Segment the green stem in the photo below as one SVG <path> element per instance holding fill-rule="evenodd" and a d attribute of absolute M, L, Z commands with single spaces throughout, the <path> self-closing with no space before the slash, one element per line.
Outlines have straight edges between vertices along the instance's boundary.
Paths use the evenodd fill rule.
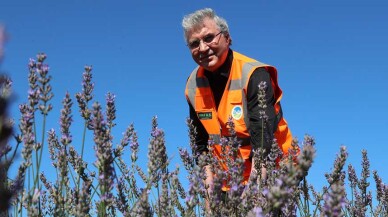
<path fill-rule="evenodd" d="M 36 125 L 35 114 L 33 119 L 34 135 L 35 138 L 34 141 L 36 144 L 37 140 L 36 129 Z M 35 151 L 35 154 L 36 168 L 40 167 L 37 165 L 39 165 L 38 158 L 38 151 Z M 35 177 L 34 170 L 32 176 L 33 177 Z M 35 187 L 35 182 L 34 185 Z M 30 180 L 29 181 L 30 183 Z"/>
<path fill-rule="evenodd" d="M 305 193 L 304 198 L 304 205 L 306 209 L 307 207 L 307 211 L 308 215 L 310 213 L 310 209 L 308 201 L 308 189 L 307 184 L 306 177 L 303 177 L 303 181 L 304 191 L 303 193 Z"/>
<path fill-rule="evenodd" d="M 87 124 L 87 120 L 85 120 L 83 134 L 82 142 L 81 153 L 81 159 L 83 159 L 84 149 L 85 140 L 86 134 Z"/>
<path fill-rule="evenodd" d="M 86 119 L 84 125 L 82 140 L 81 151 L 81 160 L 83 160 L 84 147 L 86 135 L 87 123 Z M 78 174 L 77 181 L 77 190 L 79 193 L 80 189 L 81 180 L 80 178 L 81 174 Z"/>
<path fill-rule="evenodd" d="M 90 199 L 90 203 L 91 203 L 95 193 L 96 194 L 98 195 L 96 196 L 100 196 L 100 195 L 97 190 L 98 187 L 99 189 L 99 185 L 98 183 L 96 187 L 95 188 L 92 184 L 91 187 L 92 187 L 94 191 L 91 195 Z"/>
<path fill-rule="evenodd" d="M 75 184 L 75 179 L 73 174 L 70 168 L 68 170 L 73 181 Z"/>
<path fill-rule="evenodd" d="M 324 195 L 325 195 L 331 187 L 332 184 L 330 184 L 328 188 L 323 192 L 321 196 L 317 202 L 317 204 L 313 214 L 313 216 L 316 216 L 316 212 L 318 211 L 318 207 L 319 207 L 321 200 L 322 202 L 323 196 Z"/>
<path fill-rule="evenodd" d="M 44 144 L 45 135 L 46 121 L 47 114 L 44 114 L 43 117 L 42 135 L 41 145 L 40 149 L 39 158 L 39 162 L 37 166 L 37 172 L 34 183 L 34 186 L 38 185 L 38 188 L 40 188 L 39 175 L 38 175 L 39 173 L 42 159 Z M 46 102 L 45 105 L 44 103 L 45 107 L 46 107 Z"/>
<path fill-rule="evenodd" d="M 132 196 L 128 198 L 130 201 L 130 203 L 135 203 L 136 199 L 136 194 L 135 196 L 134 191 L 131 191 Z M 127 176 L 124 176 L 126 181 L 130 187 L 132 189 L 136 189 L 136 185 L 135 187 L 131 182 L 130 179 L 127 178 Z M 123 174 L 124 174 L 123 170 L 122 169 L 118 163 L 116 159 L 115 158 L 114 162 L 119 169 L 122 175 Z M 132 174 L 134 170 L 133 164 L 132 167 Z"/>
<path fill-rule="evenodd" d="M 159 200 L 160 196 L 160 191 L 158 183 L 156 187 L 157 191 L 157 196 L 158 200 L 156 201 L 158 201 L 158 205 L 159 211 L 158 216 L 161 216 L 161 211 L 160 198 Z"/>

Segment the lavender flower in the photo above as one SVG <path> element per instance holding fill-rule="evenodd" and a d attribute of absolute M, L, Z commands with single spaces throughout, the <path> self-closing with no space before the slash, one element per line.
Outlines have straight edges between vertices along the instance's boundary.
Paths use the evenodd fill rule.
<path fill-rule="evenodd" d="M 254 207 L 252 211 L 248 213 L 247 217 L 262 217 L 264 216 L 263 211 L 261 207 Z"/>
<path fill-rule="evenodd" d="M 315 156 L 315 149 L 314 147 L 315 141 L 313 137 L 306 135 L 304 139 L 304 145 L 302 149 L 300 154 L 297 157 L 297 173 L 296 178 L 297 182 L 301 181 L 307 174 L 308 170 L 309 170 L 313 163 L 313 160 Z"/>
<path fill-rule="evenodd" d="M 370 184 L 367 179 L 370 177 L 370 172 L 369 167 L 370 169 L 370 164 L 369 160 L 367 156 L 367 152 L 368 151 L 364 150 L 362 152 L 362 169 L 361 178 L 358 183 L 359 188 L 363 199 L 363 207 L 367 207 L 367 206 L 371 205 L 371 193 L 369 192 L 367 192 L 367 187 L 368 188 Z"/>
<path fill-rule="evenodd" d="M 265 92 L 267 88 L 267 86 L 266 82 L 263 81 L 259 83 L 258 88 L 259 88 L 258 95 L 259 107 L 263 110 L 265 110 L 267 106 L 266 103 L 266 96 Z M 264 112 L 263 115 L 262 113 L 264 120 L 266 116 L 267 119 L 268 118 Z"/>
<path fill-rule="evenodd" d="M 93 103 L 93 116 L 91 120 L 91 125 L 94 132 L 94 136 L 95 148 L 97 159 L 94 164 L 98 169 L 99 173 L 99 177 L 98 181 L 100 186 L 100 200 L 98 203 L 99 210 L 103 216 L 106 212 L 106 208 L 110 208 L 113 204 L 113 197 L 112 193 L 113 185 L 113 179 L 112 179 L 115 175 L 113 165 L 113 161 L 114 161 L 112 149 L 111 137 L 107 128 L 107 125 L 102 114 L 101 107 L 98 103 Z"/>
<path fill-rule="evenodd" d="M 22 155 L 26 163 L 29 165 L 31 164 L 31 156 L 33 148 L 33 146 L 35 142 L 35 135 L 33 131 L 33 125 L 34 113 L 32 108 L 26 104 L 23 104 L 19 106 L 20 111 L 22 115 L 21 120 L 20 118 L 20 123 L 19 127 L 22 134 L 22 138 L 24 145 L 22 151 Z"/>
<path fill-rule="evenodd" d="M 182 199 L 186 198 L 186 193 L 183 187 L 178 178 L 179 168 L 176 169 L 176 170 L 171 173 L 170 172 L 171 188 L 171 203 L 180 211 L 182 216 L 185 216 L 185 210 L 183 206 L 181 205 L 180 198 Z"/>
<path fill-rule="evenodd" d="M 134 206 L 131 211 L 131 216 L 137 216 L 152 217 L 153 215 L 153 211 L 150 206 L 148 199 L 148 193 L 146 190 L 142 192 L 141 197 Z"/>
<path fill-rule="evenodd" d="M 61 138 L 61 142 L 65 147 L 72 142 L 72 137 L 70 133 L 70 127 L 72 120 L 71 110 L 72 102 L 69 93 L 67 92 L 65 97 L 62 102 L 63 106 L 63 109 L 61 109 L 60 123 L 60 127 L 62 136 Z"/>
<path fill-rule="evenodd" d="M 41 212 L 42 216 L 47 216 L 51 214 L 50 210 L 48 209 L 50 209 L 49 204 L 50 203 L 47 195 L 47 191 L 42 190 L 40 193 L 41 203 L 40 202 L 41 206 Z"/>
<path fill-rule="evenodd" d="M 383 200 L 385 196 L 385 188 L 387 188 L 382 181 L 381 177 L 378 175 L 377 171 L 373 171 L 373 175 L 376 185 L 376 197 L 379 202 L 384 202 Z M 388 199 L 387 197 L 386 199 Z"/>
<path fill-rule="evenodd" d="M 237 183 L 233 183 L 232 181 L 230 189 L 228 193 L 228 202 L 230 206 L 229 208 L 230 208 L 231 213 L 235 213 L 235 214 L 239 213 L 239 207 L 241 204 L 241 196 L 245 186 L 240 183 L 242 182 Z"/>
<path fill-rule="evenodd" d="M 113 128 L 116 124 L 113 122 L 116 118 L 115 111 L 116 113 L 115 102 L 115 95 L 111 93 L 108 93 L 106 96 L 106 114 L 108 127 L 109 129 Z"/>
<path fill-rule="evenodd" d="M 259 192 L 259 186 L 257 182 L 258 178 L 258 175 L 257 170 L 253 170 L 250 175 L 248 184 L 246 185 L 243 193 L 241 197 L 242 201 L 241 206 L 244 210 L 248 211 L 248 214 L 246 215 L 249 215 L 249 211 L 252 215 L 254 211 L 252 210 L 258 205 L 257 203 L 257 199 L 260 193 Z"/>
<path fill-rule="evenodd" d="M 350 164 L 348 168 L 350 184 L 352 188 L 352 194 L 354 197 L 349 203 L 347 207 L 352 215 L 361 216 L 365 216 L 367 210 L 369 206 L 372 206 L 372 193 L 367 191 L 367 189 L 370 184 L 367 180 L 370 175 L 369 166 L 369 161 L 367 157 L 367 153 L 365 149 L 362 152 L 363 157 L 362 164 L 362 169 L 361 178 L 358 180 L 357 176 L 356 176 L 354 168 Z"/>
<path fill-rule="evenodd" d="M 82 92 L 76 94 L 76 98 L 79 105 L 81 116 L 87 121 L 89 120 L 91 113 L 89 109 L 88 108 L 88 103 L 92 100 L 93 96 L 92 92 L 93 92 L 94 87 L 94 83 L 92 81 L 92 75 L 91 70 L 92 72 L 92 67 L 90 66 L 85 66 L 84 68 L 85 70 L 83 74 L 82 88 Z"/>
<path fill-rule="evenodd" d="M 142 169 L 137 165 L 134 165 L 134 166 L 136 170 L 143 182 L 147 182 L 149 181 L 146 175 Z"/>
<path fill-rule="evenodd" d="M 129 206 L 126 194 L 126 192 L 128 192 L 127 186 L 124 180 L 124 177 L 120 177 L 116 185 L 116 187 L 118 194 L 116 198 L 115 199 L 115 203 L 122 214 L 123 213 L 125 217 L 125 215 L 129 210 Z"/>
<path fill-rule="evenodd" d="M 57 165 L 55 161 L 57 159 L 57 155 L 55 150 L 60 148 L 59 142 L 56 134 L 54 129 L 52 129 L 48 131 L 48 148 L 50 156 L 50 159 L 54 162 L 52 163 L 55 168 L 57 167 Z"/>
<path fill-rule="evenodd" d="M 192 125 L 192 120 L 188 118 L 187 120 L 186 118 L 186 124 L 188 127 L 189 144 L 192 151 L 192 152 L 194 159 L 198 157 L 198 153 L 195 153 L 195 151 L 197 148 L 197 146 L 195 142 L 195 138 L 197 135 L 197 131 L 193 124 Z"/>
<path fill-rule="evenodd" d="M 52 105 L 47 103 L 53 98 L 52 88 L 49 82 L 51 81 L 51 77 L 52 76 L 48 75 L 49 70 L 49 66 L 46 64 L 44 62 L 47 57 L 45 53 L 39 53 L 37 56 L 37 61 L 32 70 L 36 70 L 36 72 L 39 76 L 37 80 L 40 84 L 38 87 L 39 93 L 39 99 L 41 102 L 38 106 L 38 108 L 41 112 L 43 115 L 47 115 L 49 111 L 53 110 L 52 109 Z"/>
<path fill-rule="evenodd" d="M 14 195 L 12 196 L 16 196 L 19 191 L 23 188 L 25 179 L 26 171 L 28 167 L 29 166 L 27 162 L 23 161 L 25 162 L 22 162 L 18 169 L 18 173 L 16 177 L 13 181 L 10 187 L 10 192 L 13 192 Z"/>
<path fill-rule="evenodd" d="M 157 127 L 156 117 L 154 117 L 153 120 L 153 125 L 152 129 L 150 142 L 148 150 L 148 173 L 150 176 L 150 182 L 152 183 L 156 183 L 156 181 L 159 177 L 159 172 L 161 171 L 165 171 L 167 164 L 168 166 L 168 162 L 165 144 L 164 133 L 162 130 Z"/>
<path fill-rule="evenodd" d="M 135 171 L 137 169 L 141 170 L 142 169 L 138 168 L 135 169 L 135 165 L 132 164 L 131 170 L 129 170 L 129 168 L 121 157 L 117 157 L 115 161 L 120 170 L 122 175 L 121 175 L 120 179 L 125 179 L 127 183 L 126 183 L 124 187 L 120 187 L 125 190 L 127 191 L 125 192 L 131 200 L 131 202 L 139 198 L 141 194 L 140 195 L 140 191 L 136 184 L 135 173 Z M 130 192 L 126 187 L 126 184 L 128 184 L 130 188 Z M 146 175 L 141 172 L 144 177 L 141 178 L 144 178 L 146 181 Z"/>
<path fill-rule="evenodd" d="M 283 180 L 285 179 L 276 179 L 276 181 L 274 185 L 269 189 L 268 198 L 269 203 L 271 204 L 274 210 L 279 210 L 284 203 L 288 195 L 288 189 L 285 182 Z"/>
<path fill-rule="evenodd" d="M 345 190 L 344 183 L 343 178 L 344 180 L 344 174 L 342 174 L 336 181 L 331 184 L 330 190 L 324 197 L 324 202 L 325 200 L 324 207 L 324 216 L 337 217 L 344 216 L 344 214 L 342 210 L 344 207 L 346 203 L 345 202 Z"/>
<path fill-rule="evenodd" d="M 46 117 L 53 107 L 49 102 L 53 97 L 52 88 L 50 84 L 51 76 L 48 74 L 49 70 L 49 66 L 46 64 L 44 62 L 47 57 L 45 53 L 39 53 L 36 57 L 37 60 L 30 59 L 28 65 L 29 71 L 29 75 L 28 79 L 30 88 L 28 92 L 28 98 L 29 104 L 27 109 L 21 107 L 26 107 L 26 104 L 19 107 L 22 113 L 27 111 L 34 115 L 35 111 L 39 109 L 43 116 L 42 139 L 41 143 L 36 141 L 36 130 L 28 132 L 21 128 L 22 135 L 25 139 L 30 140 L 35 140 L 35 143 L 31 145 L 36 152 L 36 161 L 34 165 L 37 171 L 33 173 L 34 184 L 32 188 L 39 188 L 39 173 L 42 160 L 43 151 L 44 143 L 44 138 L 46 122 Z M 34 123 L 34 118 L 32 118 L 30 123 Z M 30 198 L 33 196 L 29 193 L 28 197 Z M 40 152 L 38 153 L 39 148 Z"/>
<path fill-rule="evenodd" d="M 92 92 L 94 87 L 94 83 L 91 82 L 92 76 L 91 72 L 93 67 L 89 66 L 85 66 L 84 68 L 85 72 L 83 73 L 82 92 L 76 94 L 76 99 L 78 103 L 80 112 L 82 117 L 84 118 L 84 128 L 82 138 L 81 151 L 80 158 L 83 159 L 84 149 L 85 148 L 86 130 L 87 129 L 93 130 L 93 124 L 91 120 L 91 112 L 88 106 L 89 101 L 91 101 L 93 97 Z M 80 177 L 78 177 L 77 185 L 78 187 L 77 191 L 79 191 L 80 183 Z"/>
<path fill-rule="evenodd" d="M 351 188 L 354 189 L 357 187 L 358 182 L 358 178 L 355 171 L 354 167 L 350 164 L 348 166 L 348 180 L 349 178 Z"/>
<path fill-rule="evenodd" d="M 329 174 L 325 174 L 326 178 L 330 185 L 329 191 L 324 195 L 324 205 L 323 210 L 326 216 L 343 216 L 342 208 L 346 205 L 346 199 L 345 201 L 346 196 L 344 184 L 345 174 L 343 170 L 346 160 L 348 155 L 344 146 L 340 147 L 340 153 L 335 160 L 334 165 L 333 171 Z"/>
<path fill-rule="evenodd" d="M 85 172 L 88 164 L 82 159 L 74 148 L 75 147 L 70 146 L 69 150 L 69 154 L 67 159 L 68 161 L 72 166 L 78 175 L 85 181 L 90 181 L 90 175 L 89 175 Z"/>
<path fill-rule="evenodd" d="M 320 206 L 318 202 L 321 201 L 323 196 L 322 195 L 322 194 L 316 191 L 313 185 L 309 185 L 308 187 L 311 192 L 311 193 L 313 197 L 312 204 L 316 206 Z M 320 209 L 320 207 L 317 208 Z M 326 189 L 325 192 L 327 191 Z"/>
<path fill-rule="evenodd" d="M 178 171 L 179 173 L 178 169 L 177 171 L 172 173 L 172 178 L 173 186 L 175 186 L 178 191 L 181 198 L 186 198 L 186 193 L 183 187 L 178 178 Z"/>
<path fill-rule="evenodd" d="M 76 203 L 75 208 L 75 216 L 90 216 L 91 205 L 90 201 L 91 197 L 91 187 L 92 183 L 89 181 L 84 181 L 82 184 L 82 191 L 79 196 L 74 198 L 79 198 L 78 203 Z"/>
<path fill-rule="evenodd" d="M 53 207 L 51 211 L 49 209 L 49 212 L 56 216 L 61 215 L 67 215 L 71 214 L 70 209 L 72 202 L 72 198 L 70 187 L 70 181 L 68 177 L 69 172 L 67 162 L 67 152 L 64 146 L 60 146 L 57 148 L 55 148 L 56 151 L 54 156 L 57 160 L 54 164 L 57 170 L 57 179 L 54 185 L 47 180 L 43 172 L 40 175 L 40 179 L 48 191 L 49 193 L 49 199 L 53 202 Z M 52 143 L 51 147 L 55 146 Z"/>
<path fill-rule="evenodd" d="M 185 200 L 186 202 L 187 209 L 189 213 L 193 213 L 196 205 L 199 204 L 199 200 L 198 195 L 206 195 L 205 191 L 206 187 L 204 185 L 204 172 L 198 167 L 196 167 L 194 171 L 189 177 L 189 183 L 188 193 Z"/>
<path fill-rule="evenodd" d="M 173 210 L 170 206 L 169 200 L 170 194 L 169 196 L 168 181 L 168 174 L 164 173 L 163 175 L 162 173 L 162 182 L 161 195 L 159 196 L 157 210 L 156 210 L 158 215 L 161 216 L 171 216 L 171 214 L 173 211 Z"/>
<path fill-rule="evenodd" d="M 39 200 L 40 192 L 38 189 L 34 189 L 34 193 L 32 195 L 28 195 L 27 198 L 27 202 L 29 205 L 27 207 L 27 212 L 32 216 L 39 216 L 40 212 L 39 207 L 38 209 L 38 204 Z"/>
<path fill-rule="evenodd" d="M 179 147 L 179 151 L 180 157 L 186 169 L 190 174 L 190 172 L 194 166 L 194 160 L 190 155 L 187 150 L 188 149 L 180 148 Z"/>
<path fill-rule="evenodd" d="M 261 147 L 264 143 L 264 140 L 270 143 L 270 138 L 268 134 L 264 133 L 265 131 L 265 129 L 272 129 L 272 127 L 269 121 L 268 120 L 268 115 L 266 114 L 267 102 L 267 97 L 266 99 L 267 93 L 266 95 L 267 87 L 267 83 L 263 81 L 261 81 L 258 86 L 259 90 L 258 91 L 258 101 L 259 113 L 260 117 L 259 117 L 262 122 L 261 137 L 262 138 Z"/>
<path fill-rule="evenodd" d="M 131 124 L 126 130 L 123 134 L 123 138 L 122 138 L 120 143 L 114 151 L 114 156 L 117 157 L 121 156 L 123 154 L 124 150 L 124 149 L 130 142 L 132 138 L 134 133 L 135 133 L 134 130 L 133 124 Z"/>
<path fill-rule="evenodd" d="M 130 143 L 131 157 L 132 162 L 136 162 L 138 158 L 138 155 L 139 147 L 137 133 L 135 132 L 133 132 L 133 135 L 132 135 Z"/>
<path fill-rule="evenodd" d="M 264 205 L 263 209 L 265 213 L 269 213 L 276 216 L 280 215 L 289 216 L 296 216 L 297 199 L 300 192 L 299 188 L 298 188 L 300 181 L 304 179 L 312 164 L 315 153 L 313 138 L 306 136 L 305 139 L 305 144 L 301 152 L 297 158 L 297 164 L 292 163 L 295 156 L 289 156 L 290 160 L 284 162 L 280 164 L 280 168 L 274 166 L 274 161 L 276 154 L 272 156 L 273 152 L 278 152 L 276 142 L 274 142 L 272 146 L 273 151 L 269 155 L 266 165 L 268 177 L 267 182 L 262 183 L 268 192 L 264 194 L 266 201 L 260 202 Z"/>
<path fill-rule="evenodd" d="M 59 149 L 57 154 L 58 158 L 58 164 L 57 164 L 59 171 L 59 179 L 62 179 L 57 181 L 59 181 L 58 186 L 60 186 L 60 190 L 64 190 L 69 187 L 68 184 L 69 184 L 68 173 L 67 156 L 67 151 L 64 146 L 63 148 Z"/>
<path fill-rule="evenodd" d="M 340 149 L 340 155 L 338 156 L 337 157 L 334 163 L 334 167 L 332 173 L 330 174 L 325 174 L 327 181 L 331 184 L 337 181 L 342 175 L 343 171 L 342 171 L 346 161 L 348 154 L 346 150 L 346 147 L 342 146 Z"/>

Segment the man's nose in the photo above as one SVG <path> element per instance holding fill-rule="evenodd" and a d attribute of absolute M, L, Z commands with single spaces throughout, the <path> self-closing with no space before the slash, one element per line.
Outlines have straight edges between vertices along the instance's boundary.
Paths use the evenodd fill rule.
<path fill-rule="evenodd" d="M 208 49 L 208 45 L 201 40 L 200 39 L 199 45 L 199 49 L 200 51 L 204 51 Z"/>

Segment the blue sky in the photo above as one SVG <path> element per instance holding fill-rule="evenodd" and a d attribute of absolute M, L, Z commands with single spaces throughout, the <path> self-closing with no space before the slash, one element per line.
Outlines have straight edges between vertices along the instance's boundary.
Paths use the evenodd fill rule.
<path fill-rule="evenodd" d="M 232 49 L 278 68 L 280 85 L 284 92 L 282 103 L 284 115 L 294 135 L 302 141 L 305 134 L 315 136 L 317 152 L 314 164 L 309 173 L 309 181 L 319 188 L 326 183 L 324 173 L 330 171 L 340 146 L 345 145 L 349 153 L 348 162 L 354 165 L 360 175 L 361 150 L 366 149 L 371 162 L 371 170 L 377 170 L 385 183 L 388 182 L 387 156 L 388 146 L 387 138 L 388 132 L 388 42 L 388 3 L 384 1 L 242 1 L 227 3 L 223 1 L 108 1 L 93 0 L 75 1 L 35 1 L 5 0 L 0 3 L 0 23 L 6 26 L 9 36 L 1 69 L 13 78 L 15 95 L 13 114 L 18 120 L 17 105 L 26 101 L 28 68 L 28 60 L 39 52 L 46 52 L 52 78 L 52 85 L 55 96 L 53 100 L 54 110 L 50 113 L 48 127 L 58 130 L 60 104 L 67 90 L 72 96 L 74 122 L 71 128 L 76 148 L 80 138 L 81 124 L 74 95 L 81 90 L 82 73 L 84 65 L 93 65 L 94 100 L 104 103 L 105 94 L 110 91 L 116 95 L 117 125 L 114 131 L 116 144 L 121 140 L 121 133 L 133 122 L 138 133 L 143 163 L 145 163 L 152 116 L 158 115 L 159 126 L 165 131 L 168 153 L 173 159 L 173 165 L 178 164 L 184 169 L 178 155 L 178 147 L 189 148 L 186 123 L 188 108 L 184 95 L 185 82 L 192 69 L 196 66 L 183 39 L 181 21 L 184 15 L 200 8 L 210 7 L 227 20 L 233 40 Z M 86 154 L 88 162 L 94 162 L 91 139 Z M 44 170 L 50 170 L 47 156 L 47 166 Z"/>

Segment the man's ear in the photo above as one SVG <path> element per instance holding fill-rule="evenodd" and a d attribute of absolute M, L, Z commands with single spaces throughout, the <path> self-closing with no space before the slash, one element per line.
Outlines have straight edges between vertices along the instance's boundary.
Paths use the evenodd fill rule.
<path fill-rule="evenodd" d="M 232 40 L 229 34 L 224 34 L 224 36 L 228 44 L 231 45 L 232 44 Z"/>
<path fill-rule="evenodd" d="M 227 34 L 224 34 L 224 36 L 228 41 L 230 37 L 229 34 L 225 33 Z"/>

